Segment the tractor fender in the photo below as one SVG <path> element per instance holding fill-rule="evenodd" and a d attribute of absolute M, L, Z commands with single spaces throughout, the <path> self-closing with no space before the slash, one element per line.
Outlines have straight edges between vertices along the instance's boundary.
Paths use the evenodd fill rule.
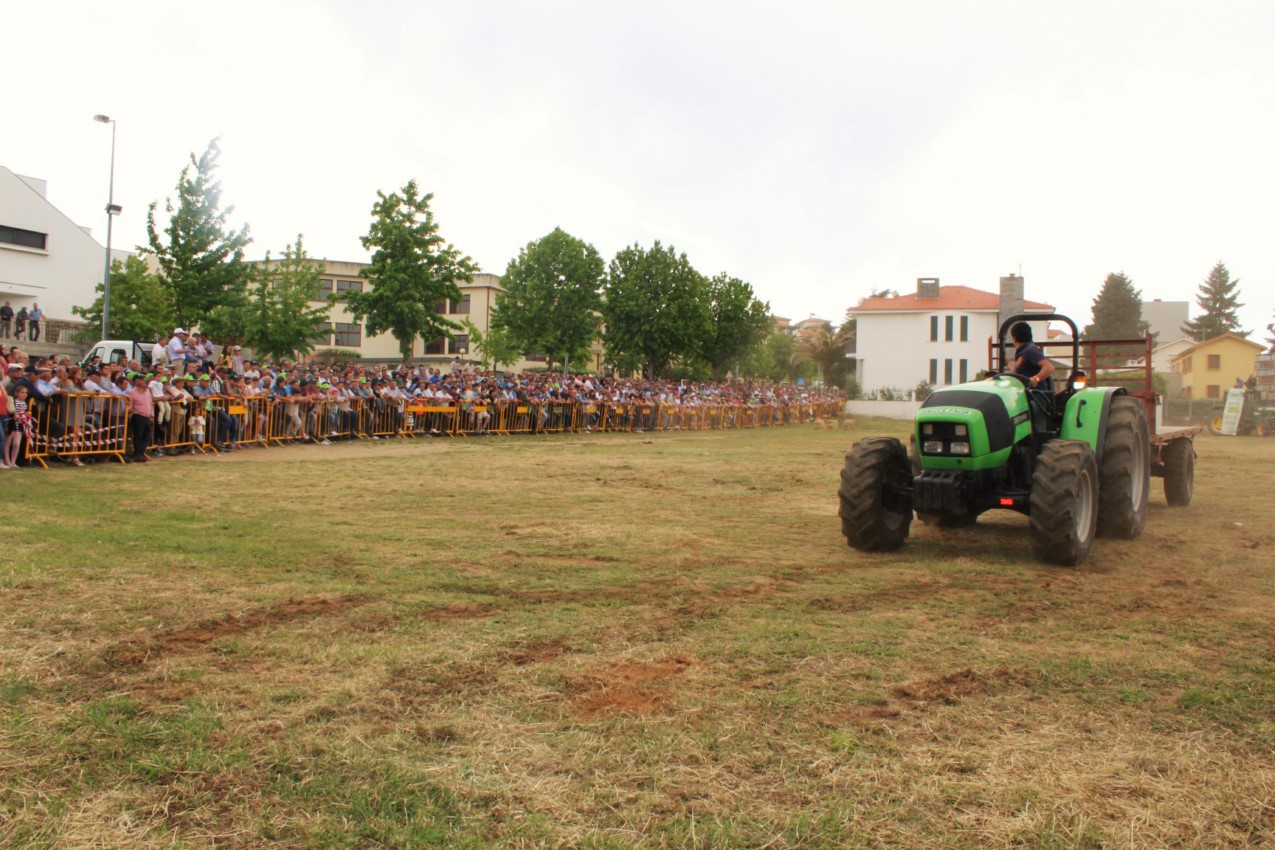
<path fill-rule="evenodd" d="M 1061 439 L 1084 441 L 1090 445 L 1100 468 L 1102 460 L 1103 446 L 1112 397 L 1127 394 L 1124 387 L 1088 387 L 1074 393 L 1067 401 L 1059 433 Z"/>

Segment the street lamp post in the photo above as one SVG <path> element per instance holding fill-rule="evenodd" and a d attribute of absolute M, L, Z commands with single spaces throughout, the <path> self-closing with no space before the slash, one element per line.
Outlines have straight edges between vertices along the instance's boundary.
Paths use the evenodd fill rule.
<path fill-rule="evenodd" d="M 103 285 L 102 334 L 103 339 L 109 338 L 110 287 L 111 269 L 111 251 L 113 218 L 120 213 L 122 208 L 113 202 L 114 165 L 115 151 L 116 121 L 103 114 L 96 114 L 93 120 L 102 123 L 111 125 L 112 135 L 109 188 L 108 193 L 108 203 L 106 207 L 108 218 Z"/>

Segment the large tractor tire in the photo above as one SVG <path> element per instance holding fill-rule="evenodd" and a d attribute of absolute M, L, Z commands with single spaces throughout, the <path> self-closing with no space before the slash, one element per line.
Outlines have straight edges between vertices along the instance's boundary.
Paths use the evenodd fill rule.
<path fill-rule="evenodd" d="M 1136 539 L 1145 527 L 1150 486 L 1150 438 L 1145 406 L 1140 399 L 1128 396 L 1117 396 L 1112 399 L 1106 425 L 1100 473 L 1100 493 L 1098 519 L 1098 536 L 1126 539 Z"/>
<path fill-rule="evenodd" d="M 889 551 L 901 547 L 909 534 L 912 515 L 910 498 L 900 498 L 897 491 L 905 486 L 910 486 L 911 474 L 908 455 L 901 442 L 893 438 L 878 437 L 859 440 L 846 458 L 841 475 L 839 497 L 842 532 L 851 547 L 863 551 Z"/>
<path fill-rule="evenodd" d="M 1224 414 L 1224 408 L 1218 407 L 1213 410 L 1207 422 L 1207 430 L 1210 435 L 1221 435 L 1223 426 Z"/>
<path fill-rule="evenodd" d="M 1045 445 L 1038 458 L 1032 481 L 1030 517 L 1030 530 L 1033 549 L 1038 559 L 1044 562 L 1068 566 L 1079 565 L 1089 554 L 1097 530 L 1099 491 L 1098 471 L 1094 455 L 1088 444 L 1081 441 L 1053 440 Z"/>
<path fill-rule="evenodd" d="M 1166 500 L 1171 507 L 1187 507 L 1192 500 L 1193 490 L 1195 455 L 1193 443 L 1190 439 L 1180 438 L 1172 440 L 1164 447 L 1162 455 L 1164 466 L 1164 488 Z"/>

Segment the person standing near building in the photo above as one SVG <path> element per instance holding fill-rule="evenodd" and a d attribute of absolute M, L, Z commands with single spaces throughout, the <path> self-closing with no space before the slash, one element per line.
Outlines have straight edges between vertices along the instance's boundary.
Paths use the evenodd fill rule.
<path fill-rule="evenodd" d="M 38 303 L 34 303 L 28 317 L 28 341 L 38 341 L 40 336 L 40 323 L 43 318 L 43 313 L 40 309 Z"/>
<path fill-rule="evenodd" d="M 158 368 L 166 364 L 168 360 L 167 337 L 162 333 L 156 335 L 156 340 L 151 349 L 151 364 L 152 368 Z"/>
<path fill-rule="evenodd" d="M 12 331 L 12 325 L 15 313 L 9 301 L 7 299 L 0 308 L 0 338 L 10 338 Z"/>
<path fill-rule="evenodd" d="M 133 450 L 132 457 L 134 462 L 143 463 L 149 460 L 145 453 L 150 445 L 153 429 L 153 398 L 144 374 L 138 373 L 133 376 L 133 384 L 127 395 L 127 404 L 129 412 L 129 430 L 132 437 Z"/>
<path fill-rule="evenodd" d="M 28 317 L 28 312 L 25 306 L 20 307 L 15 316 L 15 320 L 14 329 L 15 339 L 24 339 L 25 330 Z"/>

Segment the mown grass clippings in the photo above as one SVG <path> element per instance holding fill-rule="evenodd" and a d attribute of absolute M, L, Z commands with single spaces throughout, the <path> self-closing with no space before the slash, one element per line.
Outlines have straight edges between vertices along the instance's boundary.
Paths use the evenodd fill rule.
<path fill-rule="evenodd" d="M 28 541 L 0 571 L 0 842 L 3 847 L 761 847 L 1117 848 L 1258 846 L 1275 841 L 1275 653 L 1271 653 L 1270 496 L 1250 484 L 1275 449 L 1265 441 L 1200 438 L 1196 501 L 1187 511 L 1168 510 L 1158 492 L 1140 541 L 1099 541 L 1087 565 L 1074 571 L 1034 564 L 1022 517 L 994 515 L 955 533 L 918 526 L 902 551 L 874 557 L 849 551 L 837 531 L 835 489 L 842 456 L 856 436 L 899 424 L 862 422 L 858 435 L 798 428 L 719 434 L 374 445 L 248 452 L 198 467 L 202 487 L 229 494 L 191 534 L 190 514 L 152 497 L 189 483 L 192 463 L 35 476 L 42 512 L 9 511 L 11 534 Z"/>

